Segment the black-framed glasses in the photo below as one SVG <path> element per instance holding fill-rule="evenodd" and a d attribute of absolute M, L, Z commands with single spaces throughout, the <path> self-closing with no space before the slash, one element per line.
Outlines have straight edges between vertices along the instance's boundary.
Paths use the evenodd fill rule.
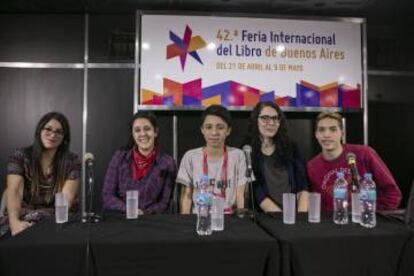
<path fill-rule="evenodd" d="M 276 123 L 278 123 L 280 121 L 280 117 L 277 115 L 272 116 L 268 115 L 260 115 L 259 118 L 261 121 L 267 124 L 271 122 Z"/>
<path fill-rule="evenodd" d="M 51 136 L 53 134 L 54 134 L 58 137 L 63 137 L 64 135 L 64 131 L 62 129 L 58 129 L 54 130 L 53 128 L 48 127 L 44 127 L 43 130 L 44 130 L 46 135 Z"/>

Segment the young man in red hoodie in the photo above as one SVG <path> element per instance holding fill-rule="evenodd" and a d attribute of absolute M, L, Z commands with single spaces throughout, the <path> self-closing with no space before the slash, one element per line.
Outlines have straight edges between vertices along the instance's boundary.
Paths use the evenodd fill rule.
<path fill-rule="evenodd" d="M 401 192 L 394 179 L 390 171 L 376 152 L 369 146 L 349 144 L 342 144 L 343 130 L 342 118 L 340 114 L 331 112 L 321 112 L 316 119 L 316 124 L 315 135 L 323 151 L 307 163 L 307 170 L 311 186 L 313 191 L 321 193 L 321 200 L 322 210 L 329 211 L 333 210 L 333 187 L 336 177 L 336 172 L 344 172 L 345 177 L 350 184 L 351 182 L 351 171 L 347 162 L 347 155 L 352 152 L 355 156 L 358 173 L 361 179 L 365 173 L 372 173 L 377 189 L 377 210 L 384 210 L 395 209 L 399 206 L 401 198 Z M 349 193 L 349 203 L 351 194 Z"/>

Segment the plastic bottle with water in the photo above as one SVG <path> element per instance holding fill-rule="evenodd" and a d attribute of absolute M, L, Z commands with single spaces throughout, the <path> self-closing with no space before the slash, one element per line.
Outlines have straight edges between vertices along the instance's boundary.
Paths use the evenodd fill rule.
<path fill-rule="evenodd" d="M 372 178 L 372 174 L 368 173 L 364 173 L 364 179 L 361 184 L 360 191 L 360 196 L 361 218 L 360 223 L 362 227 L 372 228 L 376 226 L 376 185 Z"/>
<path fill-rule="evenodd" d="M 344 177 L 344 173 L 342 172 L 337 172 L 337 178 L 334 184 L 333 197 L 333 206 L 334 204 L 333 219 L 334 223 L 339 224 L 347 224 L 349 220 L 348 215 L 348 184 Z"/>
<path fill-rule="evenodd" d="M 212 194 L 210 189 L 209 180 L 208 176 L 203 176 L 199 183 L 198 192 L 196 196 L 196 200 L 195 200 L 197 212 L 197 223 L 196 230 L 199 235 L 212 235 L 211 219 L 211 215 L 210 211 L 212 203 Z"/>

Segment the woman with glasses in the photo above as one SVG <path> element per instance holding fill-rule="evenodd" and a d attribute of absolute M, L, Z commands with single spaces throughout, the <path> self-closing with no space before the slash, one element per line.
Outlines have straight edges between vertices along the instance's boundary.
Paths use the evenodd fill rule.
<path fill-rule="evenodd" d="M 51 112 L 44 115 L 38 123 L 35 131 L 33 144 L 28 147 L 16 150 L 9 158 L 7 169 L 7 188 L 6 192 L 7 206 L 7 210 L 11 234 L 15 235 L 32 225 L 32 221 L 37 219 L 30 219 L 28 210 L 37 210 L 52 214 L 54 205 L 54 197 L 57 192 L 62 192 L 68 200 L 69 206 L 74 203 L 78 192 L 81 165 L 77 156 L 69 151 L 70 137 L 70 128 L 67 118 L 62 114 L 55 112 Z"/>
<path fill-rule="evenodd" d="M 231 134 L 231 120 L 229 112 L 223 106 L 217 105 L 212 105 L 205 110 L 202 115 L 200 129 L 205 141 L 204 146 L 187 151 L 182 158 L 176 182 L 182 184 L 180 204 L 181 213 L 188 214 L 196 209 L 193 203 L 193 193 L 198 189 L 198 184 L 203 176 L 208 176 L 214 195 L 224 198 L 224 202 L 225 213 L 232 213 L 234 208 L 240 209 L 244 208 L 244 191 L 246 182 L 245 175 L 246 170 L 245 157 L 241 150 L 226 145 L 226 138 Z"/>
<path fill-rule="evenodd" d="M 282 194 L 288 192 L 296 193 L 298 198 L 298 211 L 307 211 L 307 200 L 308 196 L 307 192 L 308 184 L 305 162 L 301 157 L 296 146 L 290 139 L 288 135 L 287 121 L 282 111 L 279 106 L 272 102 L 262 102 L 257 104 L 251 114 L 250 118 L 248 136 L 246 143 L 252 145 L 252 162 L 255 181 L 254 187 L 256 201 L 264 212 L 276 212 L 281 211 L 283 202 L 282 199 Z"/>
<path fill-rule="evenodd" d="M 140 193 L 138 202 L 139 206 L 138 214 L 157 214 L 166 212 L 168 208 L 176 176 L 176 166 L 173 158 L 161 150 L 158 145 L 158 140 L 160 135 L 156 117 L 152 112 L 144 111 L 138 111 L 133 117 L 129 126 L 129 141 L 127 145 L 115 153 L 110 163 L 105 176 L 103 189 L 102 193 L 103 197 L 103 206 L 105 210 L 126 213 L 126 192 L 129 190 L 136 190 Z"/>

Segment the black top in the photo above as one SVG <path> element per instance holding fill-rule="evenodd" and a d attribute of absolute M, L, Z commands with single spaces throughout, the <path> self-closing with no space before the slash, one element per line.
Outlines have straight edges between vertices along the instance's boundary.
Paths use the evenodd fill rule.
<path fill-rule="evenodd" d="M 261 153 L 255 154 L 252 161 L 253 165 L 253 170 L 255 178 L 254 188 L 257 204 L 260 204 L 266 197 L 273 198 L 277 193 L 290 192 L 297 193 L 304 190 L 307 190 L 309 185 L 306 170 L 306 164 L 304 160 L 301 156 L 297 147 L 298 146 L 293 145 L 292 159 L 287 161 L 277 160 L 275 152 L 271 157 L 274 159 L 274 167 L 275 173 L 270 173 L 268 168 L 269 164 L 267 164 L 265 169 L 265 161 L 269 156 L 267 157 Z M 283 170 L 287 170 L 288 180 L 288 185 L 286 185 L 283 175 Z M 282 171 L 281 178 L 277 178 L 278 172 Z M 277 188 L 271 187 L 269 189 L 270 185 L 277 185 Z M 274 200 L 278 201 L 278 195 Z"/>

